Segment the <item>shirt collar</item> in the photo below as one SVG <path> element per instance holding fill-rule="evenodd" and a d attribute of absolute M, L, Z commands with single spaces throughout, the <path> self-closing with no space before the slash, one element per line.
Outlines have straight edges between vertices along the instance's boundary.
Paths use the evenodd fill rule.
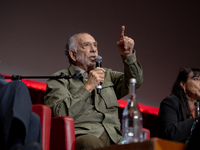
<path fill-rule="evenodd" d="M 76 69 L 79 70 L 84 79 L 88 79 L 88 73 L 83 69 L 79 67 L 75 66 Z"/>

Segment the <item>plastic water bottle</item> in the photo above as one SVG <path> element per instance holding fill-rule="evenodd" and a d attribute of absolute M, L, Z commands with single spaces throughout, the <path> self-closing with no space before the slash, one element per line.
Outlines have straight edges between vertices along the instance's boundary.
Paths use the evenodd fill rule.
<path fill-rule="evenodd" d="M 122 133 L 123 139 L 122 144 L 127 144 L 135 142 L 139 142 L 143 141 L 143 135 L 142 131 L 143 127 L 143 119 L 141 111 L 139 109 L 136 99 L 135 88 L 136 80 L 135 78 L 131 78 L 129 82 L 129 94 L 128 103 L 126 107 L 124 108 L 122 118 Z"/>

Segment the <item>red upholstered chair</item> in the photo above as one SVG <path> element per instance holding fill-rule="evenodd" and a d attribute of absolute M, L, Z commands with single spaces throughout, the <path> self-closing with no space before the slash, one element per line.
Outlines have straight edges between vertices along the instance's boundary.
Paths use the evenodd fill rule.
<path fill-rule="evenodd" d="M 63 116 L 59 117 L 52 117 L 51 124 L 51 140 L 50 149 L 53 150 L 74 150 L 75 148 L 75 137 L 74 122 L 73 118 L 66 116 Z M 144 128 L 143 127 L 143 131 L 144 139 L 150 139 L 150 132 L 148 129 Z"/>
<path fill-rule="evenodd" d="M 143 128 L 143 135 L 145 140 L 149 140 L 150 138 L 150 130 L 145 128 Z"/>
<path fill-rule="evenodd" d="M 33 104 L 32 107 L 32 111 L 39 115 L 41 123 L 41 130 L 42 142 L 42 146 L 43 150 L 50 150 L 50 138 L 51 122 L 51 110 L 48 106 L 41 104 Z"/>
<path fill-rule="evenodd" d="M 64 116 L 60 117 L 52 117 L 51 122 L 51 140 L 50 149 L 53 150 L 74 150 L 75 148 L 75 133 L 74 122 L 73 118 L 67 116 Z"/>

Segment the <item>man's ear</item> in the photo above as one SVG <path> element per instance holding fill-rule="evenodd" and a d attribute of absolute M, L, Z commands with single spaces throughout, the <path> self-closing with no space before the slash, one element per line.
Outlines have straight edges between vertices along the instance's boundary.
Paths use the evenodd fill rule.
<path fill-rule="evenodd" d="M 181 80 L 180 85 L 185 91 L 186 87 L 186 83 L 182 81 Z"/>
<path fill-rule="evenodd" d="M 71 49 L 70 51 L 69 49 L 69 54 L 71 58 L 75 63 L 76 59 L 76 52 L 75 51 Z"/>

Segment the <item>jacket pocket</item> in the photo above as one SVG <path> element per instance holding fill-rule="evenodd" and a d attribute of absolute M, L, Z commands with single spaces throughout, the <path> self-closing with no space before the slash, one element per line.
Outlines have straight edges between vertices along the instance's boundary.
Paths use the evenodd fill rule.
<path fill-rule="evenodd" d="M 104 82 L 107 84 L 103 84 L 101 95 L 102 96 L 104 101 L 105 101 L 106 105 L 108 108 L 111 107 L 119 107 L 119 105 L 114 89 L 114 84 L 112 82 L 108 81 Z"/>

